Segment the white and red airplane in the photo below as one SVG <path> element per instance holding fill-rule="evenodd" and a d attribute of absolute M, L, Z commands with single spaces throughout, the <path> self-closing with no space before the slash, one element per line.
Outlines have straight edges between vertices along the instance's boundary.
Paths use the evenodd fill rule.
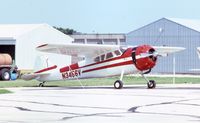
<path fill-rule="evenodd" d="M 50 65 L 47 59 L 45 60 L 37 60 L 37 68 L 34 73 L 22 75 L 22 79 L 27 80 L 35 79 L 41 82 L 40 83 L 39 86 L 44 86 L 44 83 L 50 81 L 61 80 L 80 79 L 93 78 L 108 77 L 121 75 L 120 79 L 114 82 L 114 87 L 117 89 L 122 89 L 123 85 L 122 79 L 124 75 L 136 73 L 141 73 L 142 77 L 147 81 L 148 88 L 155 88 L 156 84 L 154 80 L 149 80 L 143 75 L 149 73 L 150 73 L 152 68 L 156 65 L 158 55 L 159 56 L 166 56 L 170 53 L 176 52 L 186 49 L 181 47 L 153 47 L 148 45 L 132 46 L 107 45 L 83 44 L 68 44 L 64 45 L 50 44 L 43 44 L 36 48 L 38 51 L 52 53 L 67 55 L 72 56 L 77 56 L 85 59 L 77 63 L 65 66 L 61 68 L 58 68 L 57 65 Z"/>

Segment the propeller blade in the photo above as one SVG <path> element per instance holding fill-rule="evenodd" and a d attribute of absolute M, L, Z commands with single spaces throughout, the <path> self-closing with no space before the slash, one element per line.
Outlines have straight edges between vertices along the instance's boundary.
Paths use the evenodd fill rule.
<path fill-rule="evenodd" d="M 144 58 L 152 56 L 156 57 L 161 55 L 157 54 L 159 53 L 155 51 L 152 53 L 141 53 L 141 54 L 136 56 L 136 59 Z"/>

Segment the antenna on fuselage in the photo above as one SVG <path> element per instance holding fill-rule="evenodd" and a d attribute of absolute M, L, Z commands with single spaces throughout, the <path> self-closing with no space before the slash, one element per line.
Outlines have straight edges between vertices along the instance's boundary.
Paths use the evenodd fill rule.
<path fill-rule="evenodd" d="M 82 89 L 85 89 L 85 87 L 82 83 L 80 79 L 76 76 L 73 76 L 77 79 L 75 80 L 78 80 L 79 84 L 81 85 Z M 69 64 L 69 70 L 72 71 L 71 67 L 70 66 Z"/>

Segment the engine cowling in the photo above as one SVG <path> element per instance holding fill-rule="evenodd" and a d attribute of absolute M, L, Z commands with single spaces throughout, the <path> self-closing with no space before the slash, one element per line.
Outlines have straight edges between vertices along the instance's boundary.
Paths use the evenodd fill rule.
<path fill-rule="evenodd" d="M 142 45 L 140 46 L 139 46 L 135 48 L 132 49 L 132 55 L 133 61 L 137 69 L 141 71 L 151 70 L 151 68 L 152 68 L 156 65 L 157 57 L 155 54 L 156 52 L 154 48 L 148 45 Z"/>

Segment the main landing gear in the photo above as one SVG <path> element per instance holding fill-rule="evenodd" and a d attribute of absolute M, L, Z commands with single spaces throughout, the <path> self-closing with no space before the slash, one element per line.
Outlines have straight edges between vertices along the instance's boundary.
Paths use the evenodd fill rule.
<path fill-rule="evenodd" d="M 124 73 L 124 70 L 122 70 L 121 73 L 120 80 L 116 80 L 114 83 L 114 87 L 115 89 L 119 89 L 123 88 L 123 82 L 122 81 Z"/>
<path fill-rule="evenodd" d="M 152 89 L 156 87 L 156 82 L 153 80 L 148 80 L 142 73 L 142 77 L 147 81 L 147 87 L 148 89 Z M 123 87 L 123 81 L 119 80 L 116 80 L 114 83 L 114 88 L 117 89 L 122 89 Z"/>
<path fill-rule="evenodd" d="M 152 89 L 156 87 L 156 82 L 153 80 L 149 80 L 143 75 L 149 73 L 150 71 L 146 72 L 141 74 L 143 78 L 147 81 L 147 87 L 148 89 Z M 114 83 L 114 87 L 115 89 L 119 89 L 123 88 L 123 81 L 122 81 L 124 73 L 124 70 L 122 70 L 120 80 L 116 80 Z"/>
<path fill-rule="evenodd" d="M 44 87 L 45 81 L 44 81 L 40 83 L 39 86 L 40 87 Z"/>
<path fill-rule="evenodd" d="M 152 89 L 156 87 L 156 82 L 153 80 L 149 80 L 145 77 L 143 73 L 141 74 L 143 78 L 147 81 L 147 85 L 148 89 Z"/>
<path fill-rule="evenodd" d="M 120 80 L 116 80 L 114 83 L 114 87 L 115 89 L 119 89 L 123 88 L 123 82 Z"/>

